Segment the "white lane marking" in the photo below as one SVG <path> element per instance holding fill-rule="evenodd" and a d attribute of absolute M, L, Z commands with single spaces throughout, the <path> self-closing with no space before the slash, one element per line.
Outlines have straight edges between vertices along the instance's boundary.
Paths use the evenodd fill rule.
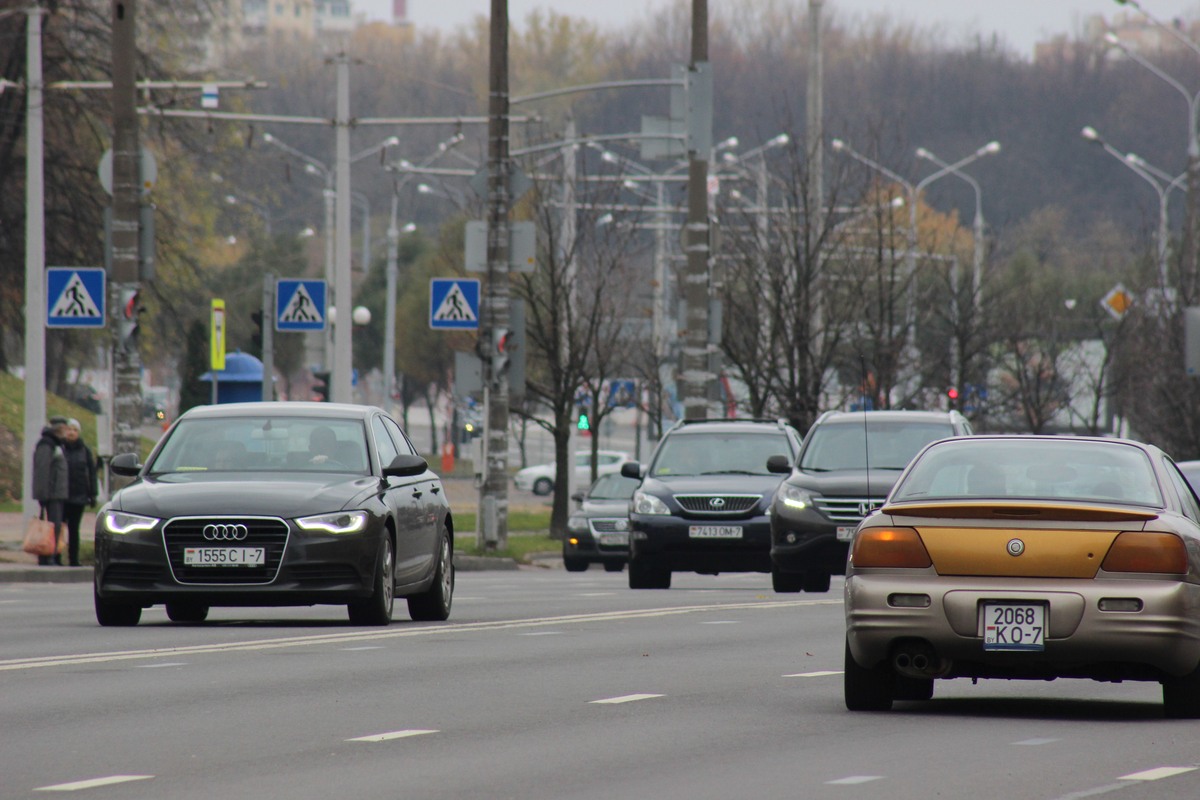
<path fill-rule="evenodd" d="M 351 742 L 367 742 L 374 743 L 429 734 L 439 733 L 439 730 L 428 729 L 409 729 L 364 736 L 347 739 L 344 741 Z"/>
<path fill-rule="evenodd" d="M 842 671 L 825 670 L 827 671 L 817 671 L 801 673 L 788 674 L 781 676 L 785 678 L 799 678 L 822 677 L 838 675 L 844 674 Z"/>
<path fill-rule="evenodd" d="M 1193 771 L 1197 769 L 1196 767 L 1160 767 L 1121 776 L 1116 779 L 1120 780 L 1154 781 Z"/>
<path fill-rule="evenodd" d="M 712 625 L 722 625 L 739 624 L 740 621 L 736 620 L 715 620 L 711 621 L 702 621 L 701 624 Z"/>
<path fill-rule="evenodd" d="M 155 778 L 153 775 L 114 775 L 110 776 L 35 788 L 35 791 L 75 791 Z"/>
<path fill-rule="evenodd" d="M 536 631 L 534 632 L 528 632 L 520 634 L 522 636 L 532 637 L 561 635 L 562 631 Z"/>
<path fill-rule="evenodd" d="M 843 604 L 840 600 L 764 601 L 617 611 L 471 623 L 451 623 L 366 631 L 356 631 L 163 648 L 10 659 L 0 660 L 0 672 L 18 670 L 158 658 L 187 655 L 253 651 L 341 644 L 452 633 L 459 634 L 528 628 L 540 628 L 584 623 L 637 620 L 736 610 L 776 610 L 801 607 Z"/>
<path fill-rule="evenodd" d="M 187 662 L 160 662 L 162 663 L 145 664 L 135 665 L 139 668 L 151 669 L 160 668 L 185 666 Z"/>
<path fill-rule="evenodd" d="M 583 597 L 602 597 L 613 596 L 618 593 L 612 592 L 589 592 L 585 593 L 580 593 L 576 596 Z"/>
<path fill-rule="evenodd" d="M 864 775 L 860 776 L 851 776 L 826 782 L 827 785 L 853 785 L 862 784 L 878 780 L 883 779 L 883 776 L 871 776 Z"/>
<path fill-rule="evenodd" d="M 1033 738 L 1019 741 L 1011 743 L 1015 746 L 1037 746 L 1056 742 L 1061 740 L 1055 738 Z"/>
<path fill-rule="evenodd" d="M 604 699 L 589 701 L 592 704 L 620 704 L 662 697 L 665 695 L 657 694 L 631 694 L 628 695 Z"/>
<path fill-rule="evenodd" d="M 384 649 L 383 645 L 367 645 L 365 646 L 339 648 L 343 651 L 348 652 L 354 652 Z"/>

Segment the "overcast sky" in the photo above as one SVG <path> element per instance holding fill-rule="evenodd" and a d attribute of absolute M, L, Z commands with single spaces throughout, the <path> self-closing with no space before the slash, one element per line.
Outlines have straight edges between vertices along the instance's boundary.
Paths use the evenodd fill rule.
<path fill-rule="evenodd" d="M 988 35 L 995 32 L 1022 55 L 1029 56 L 1036 42 L 1057 34 L 1076 33 L 1087 16 L 1099 13 L 1109 19 L 1122 10 L 1115 0 L 993 0 L 987 3 L 971 0 L 825 0 L 825 8 L 843 19 L 887 14 L 892 20 L 915 23 L 922 27 L 938 25 L 955 40 L 976 32 Z M 509 0 L 509 16 L 516 26 L 535 8 L 551 8 L 565 14 L 585 18 L 599 25 L 623 26 L 646 16 L 646 9 L 662 7 L 669 0 Z M 450 30 L 465 24 L 475 16 L 489 14 L 490 0 L 408 0 L 408 19 L 421 28 L 435 27 Z M 1200 0 L 1140 0 L 1141 6 L 1160 19 L 1166 20 L 1175 16 L 1200 17 Z M 355 10 L 367 14 L 370 19 L 391 20 L 392 0 L 353 0 Z M 709 7 L 712 12 L 739 0 L 709 0 Z M 807 8 L 807 0 L 793 0 L 797 5 Z"/>

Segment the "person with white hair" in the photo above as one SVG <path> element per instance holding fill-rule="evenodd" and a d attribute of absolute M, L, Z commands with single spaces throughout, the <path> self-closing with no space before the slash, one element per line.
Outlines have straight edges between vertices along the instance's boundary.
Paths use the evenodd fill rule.
<path fill-rule="evenodd" d="M 66 454 L 68 473 L 68 494 L 64 509 L 64 519 L 67 529 L 68 565 L 80 566 L 79 554 L 80 546 L 80 525 L 85 508 L 95 505 L 99 491 L 95 457 L 81 437 L 81 423 L 72 417 L 67 422 L 63 437 L 63 447 Z"/>

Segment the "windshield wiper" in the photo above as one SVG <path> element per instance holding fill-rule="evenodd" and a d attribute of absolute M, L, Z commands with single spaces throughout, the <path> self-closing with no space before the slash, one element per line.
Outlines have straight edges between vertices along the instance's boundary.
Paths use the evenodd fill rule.
<path fill-rule="evenodd" d="M 724 470 L 706 471 L 698 474 L 703 475 L 716 475 L 727 474 L 750 475 L 758 475 L 762 473 L 741 469 L 728 469 Z"/>

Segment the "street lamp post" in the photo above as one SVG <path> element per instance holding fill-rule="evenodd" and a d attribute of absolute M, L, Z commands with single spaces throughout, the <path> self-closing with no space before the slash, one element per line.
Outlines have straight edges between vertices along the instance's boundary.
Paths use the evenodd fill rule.
<path fill-rule="evenodd" d="M 1170 191 L 1176 188 L 1183 188 L 1189 177 L 1191 171 L 1186 171 L 1172 178 L 1149 164 L 1143 159 L 1131 153 L 1122 153 L 1108 142 L 1092 126 L 1085 126 L 1080 133 L 1083 138 L 1099 146 L 1152 186 L 1159 200 L 1159 218 L 1156 239 L 1158 282 L 1164 304 L 1171 301 L 1168 272 L 1169 252 L 1169 227 L 1168 205 Z"/>

